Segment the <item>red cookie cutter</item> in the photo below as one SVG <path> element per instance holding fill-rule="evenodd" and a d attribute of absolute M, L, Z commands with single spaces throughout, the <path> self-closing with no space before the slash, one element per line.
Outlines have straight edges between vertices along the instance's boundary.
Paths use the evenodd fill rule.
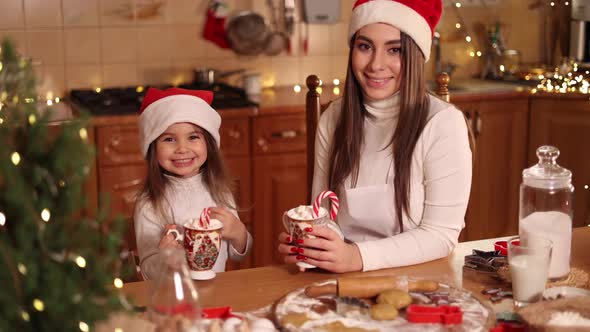
<path fill-rule="evenodd" d="M 407 306 L 406 313 L 407 321 L 414 323 L 440 323 L 445 325 L 454 324 L 461 324 L 462 322 L 463 313 L 460 307 L 456 306 L 443 305 L 439 306 L 433 306 L 413 305 L 414 304 Z"/>
<path fill-rule="evenodd" d="M 233 314 L 231 311 L 231 307 L 227 306 L 226 307 L 222 307 L 208 308 L 202 310 L 202 317 L 211 319 L 216 318 L 222 319 L 224 320 L 231 317 L 242 318 Z"/>
<path fill-rule="evenodd" d="M 524 332 L 526 331 L 526 327 L 525 325 L 521 323 L 505 322 L 501 322 L 496 325 L 496 326 L 489 330 L 489 332 Z"/>
<path fill-rule="evenodd" d="M 508 242 L 506 241 L 498 241 L 494 243 L 494 250 L 499 251 L 500 251 L 500 254 L 506 256 L 508 255 Z M 518 240 L 516 240 L 512 242 L 514 245 L 519 245 L 520 241 Z"/>

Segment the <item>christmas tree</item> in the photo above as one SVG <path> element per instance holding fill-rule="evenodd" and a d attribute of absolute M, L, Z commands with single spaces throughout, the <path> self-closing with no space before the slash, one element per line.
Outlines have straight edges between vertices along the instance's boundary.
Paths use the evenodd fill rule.
<path fill-rule="evenodd" d="M 44 108 L 39 107 L 31 61 L 18 55 L 9 41 L 3 41 L 0 51 L 0 281 L 3 288 L 0 292 L 0 331 L 89 331 L 95 322 L 105 319 L 110 313 L 123 307 L 115 289 L 121 286 L 121 238 L 124 230 L 122 220 L 107 221 L 104 209 L 99 209 L 98 217 L 85 217 L 83 184 L 87 177 L 93 157 L 93 147 L 87 142 L 86 115 L 55 125 L 50 120 L 52 109 L 43 103 Z"/>

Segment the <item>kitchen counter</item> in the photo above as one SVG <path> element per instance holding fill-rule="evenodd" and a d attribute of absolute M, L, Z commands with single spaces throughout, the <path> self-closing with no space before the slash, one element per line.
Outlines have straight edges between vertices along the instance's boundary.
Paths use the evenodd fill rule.
<path fill-rule="evenodd" d="M 284 87 L 268 88 L 263 90 L 260 96 L 258 107 L 253 107 L 218 110 L 223 119 L 227 119 L 268 115 L 298 113 L 304 112 L 305 101 L 307 90 L 307 86 L 302 86 L 300 92 L 295 92 L 292 86 L 282 86 Z M 502 98 L 508 99 L 530 95 L 530 87 L 510 83 L 472 79 L 453 81 L 450 87 L 451 102 L 463 102 L 483 100 L 490 98 Z M 119 115 L 113 115 L 91 116 L 91 122 L 92 126 L 102 126 L 114 124 L 133 124 L 137 122 L 138 114 L 123 114 Z M 66 101 L 55 105 L 55 116 L 51 119 L 57 122 L 70 120 L 77 113 Z M 331 85 L 321 87 L 321 102 L 326 103 L 341 97 L 344 89 L 344 84 L 337 86 Z M 586 95 L 572 94 L 565 94 L 562 98 L 586 98 Z M 542 98 L 546 95 L 555 97 L 555 94 L 546 94 L 538 93 L 534 95 Z"/>

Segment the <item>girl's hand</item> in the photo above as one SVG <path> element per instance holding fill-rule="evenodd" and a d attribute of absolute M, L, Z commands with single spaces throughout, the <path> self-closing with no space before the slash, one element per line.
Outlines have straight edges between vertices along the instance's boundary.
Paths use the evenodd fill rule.
<path fill-rule="evenodd" d="M 223 226 L 221 233 L 223 239 L 227 239 L 231 244 L 238 252 L 242 252 L 246 249 L 247 239 L 247 231 L 245 225 L 232 213 L 227 209 L 220 207 L 214 207 L 210 208 L 210 215 L 211 219 L 216 219 L 222 222 Z"/>
<path fill-rule="evenodd" d="M 180 230 L 178 226 L 169 224 L 165 226 L 163 233 L 164 234 L 159 243 L 158 247 L 159 249 L 172 248 L 183 248 L 183 245 L 177 241 L 174 234 L 173 233 L 167 234 L 168 230 L 174 229 L 180 232 Z"/>
<path fill-rule="evenodd" d="M 304 239 L 298 244 L 300 248 L 289 245 L 287 240 L 291 240 L 286 233 L 281 233 L 278 240 L 282 243 L 279 246 L 279 252 L 284 255 L 284 261 L 287 263 L 294 263 L 302 261 L 332 272 L 340 273 L 358 271 L 362 271 L 362 259 L 358 247 L 354 244 L 347 244 L 338 234 L 328 227 L 319 227 L 314 229 L 310 229 L 309 234 L 317 237 L 314 239 Z"/>

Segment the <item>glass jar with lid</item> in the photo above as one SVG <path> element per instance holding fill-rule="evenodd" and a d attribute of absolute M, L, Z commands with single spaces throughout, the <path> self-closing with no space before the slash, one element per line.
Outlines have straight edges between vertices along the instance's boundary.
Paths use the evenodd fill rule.
<path fill-rule="evenodd" d="M 540 161 L 535 165 L 523 171 L 523 181 L 520 187 L 519 222 L 519 234 L 522 240 L 530 246 L 534 244 L 535 238 L 544 238 L 553 241 L 553 249 L 549 272 L 549 279 L 554 280 L 564 278 L 568 276 L 570 269 L 570 260 L 572 229 L 573 205 L 574 188 L 572 184 L 572 172 L 557 164 L 557 159 L 560 151 L 554 146 L 541 146 L 535 152 Z"/>

